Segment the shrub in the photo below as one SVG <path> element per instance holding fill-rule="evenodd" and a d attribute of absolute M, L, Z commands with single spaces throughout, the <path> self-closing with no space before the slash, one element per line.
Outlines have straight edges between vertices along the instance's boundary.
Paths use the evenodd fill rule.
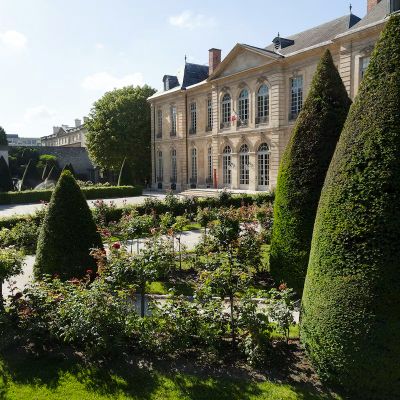
<path fill-rule="evenodd" d="M 33 253 L 36 249 L 38 233 L 38 226 L 34 219 L 30 218 L 26 220 L 18 222 L 11 229 L 5 228 L 0 229 L 0 246 L 2 247 L 15 246 L 29 253 Z"/>
<path fill-rule="evenodd" d="M 20 184 L 20 191 L 34 188 L 40 181 L 40 178 L 39 178 L 37 169 L 34 162 L 31 160 L 29 160 L 28 164 L 27 164 L 22 178 Z"/>
<path fill-rule="evenodd" d="M 400 15 L 390 18 L 374 50 L 371 61 L 347 120 L 329 169 L 319 205 L 314 231 L 309 266 L 304 290 L 301 335 L 304 344 L 314 364 L 325 379 L 353 393 L 356 398 L 395 399 L 400 392 L 400 345 L 398 332 L 400 328 L 400 274 L 399 270 L 400 242 L 400 136 Z"/>
<path fill-rule="evenodd" d="M 270 271 L 278 282 L 286 282 L 301 296 L 307 269 L 313 227 L 318 203 L 325 176 L 351 103 L 341 78 L 334 64 L 328 49 L 321 59 L 313 79 L 309 95 L 299 116 L 290 141 L 285 151 L 279 171 L 274 208 L 274 225 L 272 233 L 270 256 Z"/>
<path fill-rule="evenodd" d="M 95 266 L 94 260 L 89 253 L 91 248 L 102 248 L 102 242 L 86 200 L 72 175 L 69 171 L 64 171 L 52 195 L 45 218 L 41 227 L 38 241 L 36 262 L 34 268 L 35 276 L 39 277 L 45 274 L 58 274 L 63 278 L 68 278 L 76 276 L 82 276 L 87 269 Z"/>
<path fill-rule="evenodd" d="M 1 156 L 0 159 L 0 192 L 3 192 L 12 191 L 14 188 L 9 168 L 3 156 Z"/>

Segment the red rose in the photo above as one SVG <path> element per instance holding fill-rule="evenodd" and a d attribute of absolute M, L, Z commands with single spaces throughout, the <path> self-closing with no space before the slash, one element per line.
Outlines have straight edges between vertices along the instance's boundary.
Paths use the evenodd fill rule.
<path fill-rule="evenodd" d="M 121 246 L 119 242 L 115 242 L 112 246 L 112 248 L 117 249 L 117 250 L 120 249 Z"/>

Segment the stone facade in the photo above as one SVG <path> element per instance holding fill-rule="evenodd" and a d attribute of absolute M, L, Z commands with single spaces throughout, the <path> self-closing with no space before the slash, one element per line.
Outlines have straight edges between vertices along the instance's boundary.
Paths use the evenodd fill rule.
<path fill-rule="evenodd" d="M 71 147 L 86 147 L 85 138 L 87 131 L 85 127 L 82 123 L 80 119 L 76 119 L 73 128 L 67 125 L 63 125 L 60 127 L 53 127 L 53 134 L 41 138 L 41 142 L 42 146 L 48 146 Z"/>
<path fill-rule="evenodd" d="M 210 73 L 207 79 L 186 87 L 182 85 L 154 95 L 149 99 L 152 112 L 151 136 L 152 140 L 152 184 L 154 188 L 183 190 L 192 187 L 205 188 L 209 187 L 251 190 L 271 190 L 276 186 L 279 163 L 292 131 L 297 116 L 306 97 L 320 57 L 328 47 L 331 52 L 350 97 L 354 98 L 368 63 L 370 55 L 384 25 L 393 3 L 389 0 L 375 1 L 375 6 L 368 0 L 368 13 L 363 20 L 351 14 L 289 38 L 276 37 L 271 45 L 264 49 L 238 43 L 222 62 L 218 62 L 218 50 L 210 49 Z"/>

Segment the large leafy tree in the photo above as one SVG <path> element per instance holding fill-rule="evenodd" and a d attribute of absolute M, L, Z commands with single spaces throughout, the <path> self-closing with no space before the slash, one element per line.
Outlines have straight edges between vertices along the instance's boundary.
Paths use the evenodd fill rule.
<path fill-rule="evenodd" d="M 279 171 L 274 209 L 274 223 L 271 246 L 270 265 L 271 272 L 277 281 L 284 281 L 301 296 L 308 264 L 314 222 L 319 199 L 325 177 L 351 103 L 341 78 L 334 64 L 331 54 L 328 49 L 322 57 L 315 73 L 310 90 L 302 111 L 299 116 L 290 141 L 285 151 Z"/>
<path fill-rule="evenodd" d="M 317 213 L 307 274 L 302 303 L 301 338 L 313 362 L 322 376 L 349 391 L 358 399 L 398 399 L 400 389 L 400 225 L 400 14 L 389 20 L 376 46 L 369 66 L 349 115 L 327 174 Z"/>
<path fill-rule="evenodd" d="M 91 212 L 84 196 L 70 171 L 65 170 L 62 174 L 52 194 L 48 209 L 40 230 L 37 247 L 37 254 L 34 272 L 36 277 L 40 277 L 45 274 L 58 274 L 63 279 L 84 276 L 87 268 L 95 268 L 95 260 L 90 254 L 91 248 L 102 248 L 102 241 L 97 229 Z"/>
<path fill-rule="evenodd" d="M 155 90 L 146 85 L 142 87 L 130 86 L 108 92 L 95 103 L 84 126 L 88 129 L 87 140 L 87 147 L 91 158 L 95 164 L 104 169 L 119 170 L 125 158 L 132 169 L 133 176 L 136 182 L 140 182 L 150 175 L 151 167 L 151 113 L 147 98 L 154 94 Z"/>
<path fill-rule="evenodd" d="M 0 125 L 0 146 L 7 146 L 8 144 L 8 143 L 5 130 Z"/>

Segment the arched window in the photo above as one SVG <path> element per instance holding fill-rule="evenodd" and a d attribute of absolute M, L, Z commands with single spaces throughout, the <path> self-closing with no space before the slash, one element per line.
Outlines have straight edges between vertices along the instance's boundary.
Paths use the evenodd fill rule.
<path fill-rule="evenodd" d="M 243 89 L 240 94 L 239 96 L 238 103 L 238 126 L 248 125 L 249 113 L 249 94 L 247 89 Z"/>
<path fill-rule="evenodd" d="M 196 183 L 197 181 L 197 150 L 196 148 L 192 148 L 191 153 L 191 183 Z"/>
<path fill-rule="evenodd" d="M 228 93 L 223 96 L 221 105 L 222 111 L 222 128 L 225 127 L 230 126 L 231 112 L 231 97 Z"/>
<path fill-rule="evenodd" d="M 262 143 L 259 147 L 257 152 L 258 164 L 258 185 L 260 189 L 267 189 L 269 186 L 270 152 L 269 147 L 267 143 Z"/>
<path fill-rule="evenodd" d="M 158 163 L 157 161 L 158 166 L 157 171 L 157 180 L 158 182 L 162 182 L 163 180 L 163 154 L 161 150 L 157 152 Z"/>
<path fill-rule="evenodd" d="M 172 183 L 176 183 L 177 181 L 177 162 L 176 149 L 172 149 L 171 152 L 171 181 Z"/>
<path fill-rule="evenodd" d="M 249 149 L 247 145 L 243 144 L 240 149 L 239 153 L 240 165 L 240 185 L 248 185 L 249 183 Z"/>
<path fill-rule="evenodd" d="M 213 172 L 212 155 L 212 146 L 208 147 L 207 157 L 208 173 L 208 178 L 209 182 L 212 182 L 213 176 Z"/>
<path fill-rule="evenodd" d="M 264 85 L 261 85 L 257 93 L 257 111 L 256 124 L 264 123 L 268 123 L 269 121 L 269 102 L 270 104 L 269 95 L 269 89 L 267 85 L 263 84 Z"/>
<path fill-rule="evenodd" d="M 226 146 L 223 151 L 223 184 L 226 185 L 230 185 L 231 183 L 231 151 L 232 153 L 230 146 Z"/>

